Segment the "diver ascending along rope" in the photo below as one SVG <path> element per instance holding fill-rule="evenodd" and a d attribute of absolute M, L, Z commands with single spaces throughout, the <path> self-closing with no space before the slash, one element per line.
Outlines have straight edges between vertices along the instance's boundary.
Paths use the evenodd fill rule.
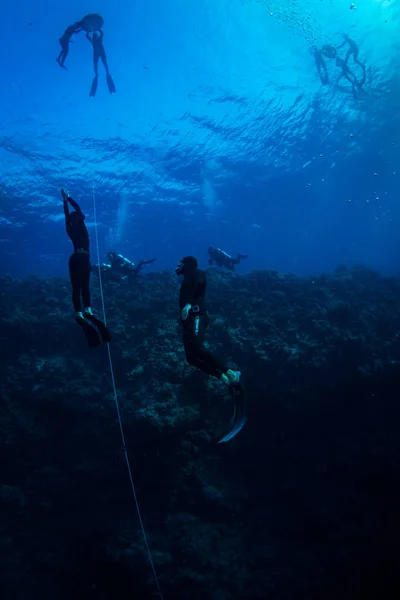
<path fill-rule="evenodd" d="M 91 85 L 90 96 L 94 97 L 97 91 L 98 79 L 98 63 L 100 58 L 106 71 L 106 78 L 107 84 L 110 94 L 116 92 L 115 84 L 109 72 L 106 54 L 103 43 L 104 32 L 101 29 L 104 23 L 104 19 L 98 14 L 93 13 L 85 16 L 80 20 L 67 27 L 63 35 L 59 40 L 61 46 L 61 50 L 56 60 L 62 68 L 67 69 L 64 64 L 69 52 L 69 46 L 72 36 L 83 30 L 86 32 L 86 36 L 93 48 L 93 59 L 95 76 Z"/>
<path fill-rule="evenodd" d="M 233 401 L 233 414 L 228 431 L 218 439 L 218 443 L 228 442 L 240 432 L 246 422 L 246 402 L 244 389 L 241 380 L 241 373 L 228 368 L 225 362 L 220 359 L 204 346 L 205 333 L 209 323 L 209 319 L 205 303 L 206 287 L 206 273 L 199 269 L 197 259 L 192 256 L 185 256 L 176 268 L 176 274 L 183 277 L 179 297 L 179 303 L 180 317 L 178 322 L 182 329 L 182 336 L 187 362 L 193 366 L 198 368 L 203 372 L 219 379 L 228 386 Z"/>

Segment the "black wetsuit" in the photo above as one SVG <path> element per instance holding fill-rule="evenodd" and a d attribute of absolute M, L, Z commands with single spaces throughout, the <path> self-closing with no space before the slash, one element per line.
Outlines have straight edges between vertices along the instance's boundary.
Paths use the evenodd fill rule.
<path fill-rule="evenodd" d="M 64 64 L 66 59 L 69 52 L 69 45 L 72 35 L 80 32 L 83 28 L 81 22 L 76 22 L 68 27 L 65 31 L 63 35 L 59 40 L 62 49 L 61 50 L 57 59 L 58 64 L 59 63 L 61 67 L 65 68 Z"/>
<path fill-rule="evenodd" d="M 207 374 L 220 378 L 222 374 L 227 372 L 228 368 L 225 363 L 218 358 L 204 346 L 204 340 L 206 328 L 209 324 L 209 318 L 207 313 L 205 304 L 206 284 L 206 275 L 204 271 L 197 269 L 189 274 L 185 275 L 180 290 L 179 301 L 180 315 L 187 304 L 191 304 L 192 307 L 186 320 L 180 321 L 183 328 L 183 340 L 187 362 Z"/>
<path fill-rule="evenodd" d="M 115 93 L 116 91 L 114 82 L 109 72 L 106 54 L 103 43 L 104 32 L 100 30 L 100 33 L 94 32 L 93 33 L 91 38 L 88 32 L 86 36 L 92 45 L 93 49 L 93 59 L 95 76 L 92 82 L 91 90 L 89 95 L 93 98 L 96 94 L 98 81 L 98 63 L 100 58 L 104 66 L 106 73 L 106 80 L 108 88 L 110 93 Z"/>
<path fill-rule="evenodd" d="M 313 53 L 314 56 L 317 69 L 321 82 L 324 85 L 329 84 L 329 77 L 325 61 L 324 60 L 322 52 L 320 49 L 315 49 Z"/>
<path fill-rule="evenodd" d="M 66 225 L 66 231 L 74 246 L 74 251 L 69 260 L 69 270 L 72 287 L 72 301 L 76 312 L 81 312 L 81 297 L 83 301 L 84 308 L 91 307 L 90 288 L 90 276 L 91 270 L 89 244 L 89 237 L 85 222 L 85 217 L 77 203 L 72 198 L 68 197 L 68 201 L 64 201 L 64 210 Z M 75 212 L 69 213 L 68 202 L 71 204 Z"/>

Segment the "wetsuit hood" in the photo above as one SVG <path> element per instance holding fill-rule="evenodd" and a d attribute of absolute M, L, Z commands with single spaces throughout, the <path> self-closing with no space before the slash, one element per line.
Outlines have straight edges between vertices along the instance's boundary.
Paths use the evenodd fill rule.
<path fill-rule="evenodd" d="M 177 267 L 175 271 L 177 275 L 186 275 L 194 272 L 198 266 L 198 262 L 196 258 L 192 256 L 185 256 L 180 262 Z"/>

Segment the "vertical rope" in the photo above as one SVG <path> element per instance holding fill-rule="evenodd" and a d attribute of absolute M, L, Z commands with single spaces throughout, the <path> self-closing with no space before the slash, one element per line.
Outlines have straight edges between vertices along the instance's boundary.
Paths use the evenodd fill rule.
<path fill-rule="evenodd" d="M 140 526 L 149 561 L 154 578 L 160 600 L 164 600 L 164 598 L 159 581 L 148 541 L 141 513 L 133 478 L 131 466 L 125 440 L 125 436 L 122 422 L 118 396 L 115 381 L 110 344 L 107 342 L 107 347 L 109 362 L 112 385 L 118 420 L 123 448 L 131 486 L 133 498 L 135 504 Z M 95 186 L 93 181 L 92 190 L 93 207 L 95 224 L 95 235 L 97 258 L 99 273 L 99 279 L 103 318 L 105 324 L 107 324 L 104 298 L 100 264 L 100 258 L 98 234 L 97 217 L 95 190 Z"/>

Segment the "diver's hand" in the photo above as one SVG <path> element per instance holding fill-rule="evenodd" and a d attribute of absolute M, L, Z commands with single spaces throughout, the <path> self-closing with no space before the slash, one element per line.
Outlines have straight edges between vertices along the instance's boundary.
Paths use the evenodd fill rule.
<path fill-rule="evenodd" d="M 185 321 L 188 317 L 189 312 L 191 308 L 191 304 L 187 304 L 182 310 L 181 313 L 181 317 L 182 321 Z"/>
<path fill-rule="evenodd" d="M 68 192 L 64 189 L 61 189 L 61 193 L 64 201 L 67 201 L 69 196 Z"/>

